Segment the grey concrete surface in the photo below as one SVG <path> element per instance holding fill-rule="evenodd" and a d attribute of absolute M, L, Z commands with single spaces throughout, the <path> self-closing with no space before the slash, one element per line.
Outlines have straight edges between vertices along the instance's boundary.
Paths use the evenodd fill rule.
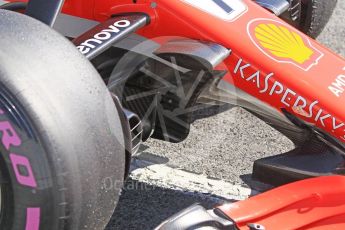
<path fill-rule="evenodd" d="M 204 174 L 213 178 L 219 178 L 240 185 L 246 186 L 246 179 L 251 172 L 252 162 L 256 159 L 269 155 L 286 151 L 293 146 L 287 139 L 258 119 L 241 109 L 235 107 L 229 111 L 212 118 L 198 121 L 193 125 L 190 137 L 181 144 L 172 144 L 150 140 L 145 144 L 148 148 L 144 152 L 143 157 L 155 156 L 171 165 L 190 171 Z M 220 202 L 201 194 L 186 193 L 158 187 L 130 179 L 121 197 L 120 202 L 107 229 L 151 229 L 169 216 L 195 202 L 200 202 L 208 206 Z M 345 57 L 345 0 L 338 0 L 338 6 L 330 22 L 318 39 L 322 43 L 341 55 Z"/>
<path fill-rule="evenodd" d="M 153 186 L 130 179 L 128 180 L 117 208 L 106 230 L 113 230 L 117 229 L 122 230 L 129 229 L 127 230 L 137 229 L 146 230 L 153 229 L 163 221 L 170 216 L 195 203 L 202 203 L 206 208 L 210 208 L 219 203 L 219 202 L 211 197 L 196 193 L 196 194 L 157 187 Z"/>

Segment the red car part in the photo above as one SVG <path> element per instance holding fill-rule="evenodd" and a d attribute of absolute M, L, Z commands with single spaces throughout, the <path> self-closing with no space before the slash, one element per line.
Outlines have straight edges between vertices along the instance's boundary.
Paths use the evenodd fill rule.
<path fill-rule="evenodd" d="M 139 0 L 134 2 L 129 0 L 115 1 L 85 1 L 71 0 L 66 2 L 63 12 L 77 16 L 102 21 L 109 19 L 112 15 L 130 12 L 143 12 L 151 17 L 151 24 L 140 30 L 140 34 L 148 38 L 154 38 L 162 36 L 179 36 L 199 40 L 205 40 L 215 42 L 232 50 L 232 54 L 225 62 L 226 67 L 229 71 L 224 79 L 229 83 L 274 107 L 278 111 L 285 109 L 290 113 L 300 118 L 309 124 L 314 124 L 340 141 L 345 142 L 345 108 L 338 106 L 343 100 L 345 65 L 344 60 L 286 23 L 251 0 L 236 0 L 237 4 L 245 6 L 236 17 L 222 18 L 190 4 L 187 0 L 166 1 L 162 0 L 153 1 Z M 90 12 L 90 8 L 94 9 L 93 15 Z M 93 4 L 93 7 L 86 7 Z"/>
<path fill-rule="evenodd" d="M 246 230 L 296 229 L 310 229 L 314 230 L 345 229 L 345 199 L 343 195 L 345 192 L 345 177 L 341 176 L 330 176 L 326 177 L 315 178 L 297 182 L 280 187 L 245 200 L 223 205 L 215 209 L 207 211 L 199 205 L 194 205 L 175 215 L 160 225 L 156 230 L 185 229 L 197 229 L 205 227 L 212 227 L 209 229 Z"/>
<path fill-rule="evenodd" d="M 91 4 L 92 1 L 84 1 L 72 0 L 66 2 L 64 12 L 78 16 L 82 16 L 96 20 L 103 21 L 116 14 L 122 14 L 126 12 L 142 12 L 148 14 L 151 18 L 151 24 L 138 31 L 142 35 L 150 39 L 162 36 L 179 36 L 199 40 L 212 41 L 232 50 L 232 54 L 225 62 L 226 67 L 229 71 L 224 79 L 229 83 L 274 107 L 278 111 L 285 109 L 290 113 L 300 118 L 309 124 L 315 125 L 342 142 L 345 142 L 345 108 L 338 106 L 343 100 L 345 65 L 344 60 L 286 23 L 251 0 L 236 0 L 237 4 L 244 4 L 245 10 L 241 9 L 236 17 L 222 18 L 212 14 L 186 1 L 179 0 L 173 1 L 158 0 L 154 1 L 139 0 L 134 3 L 130 0 L 116 1 L 95 1 L 93 17 L 81 8 L 85 4 Z"/>
<path fill-rule="evenodd" d="M 202 41 L 213 42 L 231 50 L 231 55 L 215 69 L 228 71 L 223 79 L 229 88 L 233 86 L 264 102 L 263 107 L 268 105 L 274 109 L 278 117 L 284 115 L 303 128 L 312 130 L 318 138 L 326 142 L 325 146 L 314 140 L 301 144 L 302 146 L 285 155 L 257 161 L 254 166 L 254 177 L 263 182 L 278 185 L 305 178 L 323 175 L 343 173 L 343 156 L 336 153 L 328 146 L 344 149 L 342 144 L 345 140 L 345 113 L 344 108 L 338 106 L 344 99 L 343 93 L 345 85 L 345 64 L 344 59 L 336 55 L 312 39 L 297 30 L 251 0 L 226 1 L 234 8 L 232 12 L 222 15 L 220 11 L 216 11 L 219 15 L 213 13 L 206 8 L 187 0 L 166 1 L 162 0 L 152 1 L 137 0 L 135 4 L 131 1 L 95 1 L 94 19 L 102 22 L 117 14 L 122 14 L 126 12 L 142 12 L 150 16 L 150 24 L 138 31 L 140 35 L 156 41 L 162 45 L 177 36 Z M 81 11 L 76 10 L 77 2 L 67 1 L 65 12 L 70 13 L 75 11 L 77 15 L 81 15 Z M 278 121 L 278 125 L 283 129 L 288 129 L 286 123 Z M 213 1 L 208 1 L 211 6 Z"/>
<path fill-rule="evenodd" d="M 223 213 L 236 222 L 237 226 L 241 229 L 249 229 L 248 224 L 253 223 L 262 225 L 267 229 L 311 229 L 315 230 L 328 229 L 345 229 L 345 177 L 341 176 L 330 176 L 326 177 L 315 178 L 289 184 L 250 198 L 246 200 L 218 207 Z"/>

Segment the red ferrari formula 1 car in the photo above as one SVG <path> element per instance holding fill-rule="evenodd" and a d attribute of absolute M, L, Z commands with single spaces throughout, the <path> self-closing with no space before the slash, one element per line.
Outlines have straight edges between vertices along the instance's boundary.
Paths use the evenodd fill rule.
<path fill-rule="evenodd" d="M 69 0 L 1 1 L 0 40 L 0 173 L 1 195 L 0 229 L 13 230 L 104 229 L 116 206 L 123 182 L 128 173 L 132 155 L 137 152 L 141 143 L 150 137 L 176 143 L 187 138 L 191 124 L 197 119 L 214 115 L 227 108 L 229 104 L 240 106 L 266 122 L 293 141 L 296 148 L 287 153 L 254 161 L 253 179 L 274 186 L 284 186 L 244 201 L 207 211 L 196 205 L 162 224 L 161 229 L 195 229 L 207 227 L 217 229 L 345 229 L 344 189 L 345 109 L 342 105 L 345 95 L 345 61 L 312 39 L 320 33 L 333 11 L 337 0 L 318 1 L 311 0 Z M 110 188 L 103 184 L 110 180 L 116 185 Z M 290 183 L 312 177 L 319 177 L 300 182 Z"/>

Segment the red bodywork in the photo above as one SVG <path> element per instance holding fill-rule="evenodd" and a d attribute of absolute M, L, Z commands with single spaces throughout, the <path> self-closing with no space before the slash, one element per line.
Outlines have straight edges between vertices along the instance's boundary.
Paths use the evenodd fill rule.
<path fill-rule="evenodd" d="M 130 0 L 66 0 L 63 12 L 75 16 L 99 21 L 103 21 L 115 14 L 130 12 L 144 12 L 151 16 L 151 24 L 140 30 L 139 34 L 148 38 L 154 38 L 164 36 L 179 36 L 199 40 L 211 41 L 233 50 L 232 54 L 224 63 L 228 71 L 224 79 L 228 82 L 275 108 L 280 112 L 283 108 L 310 124 L 315 125 L 341 141 L 345 143 L 345 107 L 340 105 L 344 103 L 345 73 L 345 61 L 340 57 L 307 36 L 303 34 L 257 4 L 250 0 L 241 0 L 247 7 L 246 11 L 233 21 L 227 21 L 203 11 L 181 0 L 137 0 L 135 4 Z M 257 27 L 268 25 L 272 24 L 277 27 L 281 26 L 289 31 L 290 40 L 297 39 L 297 45 L 302 45 L 301 50 L 306 50 L 304 59 L 300 60 L 293 53 L 288 57 L 282 58 L 270 53 L 274 48 L 268 49 L 263 47 L 256 35 Z M 273 38 L 277 39 L 277 35 L 270 33 L 269 39 Z M 218 67 L 224 69 L 224 66 Z"/>
<path fill-rule="evenodd" d="M 345 106 L 338 106 L 343 104 L 345 95 L 341 93 L 345 84 L 345 61 L 315 41 L 285 23 L 277 17 L 250 0 L 242 0 L 247 6 L 247 10 L 235 20 L 229 22 L 207 13 L 180 0 L 158 0 L 154 1 L 144 0 L 138 0 L 135 5 L 132 0 L 82 0 L 66 0 L 64 12 L 77 16 L 100 21 L 106 20 L 112 15 L 127 12 L 145 12 L 151 16 L 151 23 L 138 33 L 148 38 L 154 38 L 162 36 L 179 36 L 199 40 L 212 41 L 231 49 L 234 53 L 224 62 L 229 72 L 225 78 L 226 81 L 272 106 L 279 111 L 283 108 L 307 122 L 315 125 L 341 141 L 345 143 Z M 295 39 L 301 39 L 306 59 L 298 60 L 293 56 L 282 58 L 271 54 L 269 49 L 263 48 L 255 34 L 255 29 L 262 24 L 273 24 L 277 26 L 282 26 L 292 33 L 296 33 Z M 271 33 L 271 38 L 277 36 Z"/>
<path fill-rule="evenodd" d="M 345 229 L 345 177 L 341 176 L 326 177 L 316 178 L 298 182 L 281 187 L 253 197 L 246 200 L 219 207 L 225 214 L 235 221 L 240 229 L 248 229 L 247 224 L 253 223 L 262 225 L 267 229 L 308 229 L 313 230 L 328 229 Z"/>

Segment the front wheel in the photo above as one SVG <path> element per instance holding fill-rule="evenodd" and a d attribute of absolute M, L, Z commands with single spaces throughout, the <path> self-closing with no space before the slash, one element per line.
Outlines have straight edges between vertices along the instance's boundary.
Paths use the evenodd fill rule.
<path fill-rule="evenodd" d="M 104 83 L 90 63 L 80 54 L 70 42 L 43 24 L 27 16 L 12 12 L 0 10 L 0 175 L 1 200 L 0 219 L 0 229 L 11 230 L 36 230 L 103 229 L 108 222 L 117 203 L 123 180 L 125 161 L 124 139 L 118 112 Z"/>
<path fill-rule="evenodd" d="M 322 31 L 326 25 L 332 15 L 337 3 L 337 0 L 290 0 L 290 9 L 282 17 L 291 24 L 306 34 L 315 39 Z"/>

